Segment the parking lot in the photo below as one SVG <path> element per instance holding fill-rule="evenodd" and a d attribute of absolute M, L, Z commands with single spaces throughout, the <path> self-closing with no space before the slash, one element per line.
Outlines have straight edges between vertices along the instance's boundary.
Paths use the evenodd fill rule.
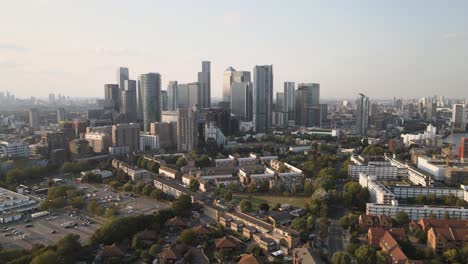
<path fill-rule="evenodd" d="M 34 244 L 50 245 L 55 243 L 62 237 L 69 233 L 79 235 L 82 243 L 86 242 L 100 225 L 96 222 L 87 220 L 86 218 L 78 215 L 73 215 L 62 213 L 60 214 L 56 213 L 55 216 L 50 219 L 46 216 L 37 219 L 33 219 L 26 223 L 24 219 L 11 223 L 0 225 L 1 239 L 3 247 L 8 248 L 19 248 L 17 247 L 28 249 Z"/>
<path fill-rule="evenodd" d="M 154 200 L 154 199 L 140 195 L 135 195 L 131 193 L 117 192 L 113 190 L 108 186 L 104 185 L 101 187 L 97 185 L 85 184 L 81 184 L 77 187 L 85 191 L 86 199 L 96 199 L 98 203 L 102 206 L 106 208 L 112 206 L 117 206 L 119 214 L 122 216 L 142 214 L 151 214 L 156 211 L 169 207 L 169 203 Z"/>

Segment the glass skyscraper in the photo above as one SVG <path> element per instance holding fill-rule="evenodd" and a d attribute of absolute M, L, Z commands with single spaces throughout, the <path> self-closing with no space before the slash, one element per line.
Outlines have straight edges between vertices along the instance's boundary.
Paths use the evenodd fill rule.
<path fill-rule="evenodd" d="M 161 77 L 159 73 L 149 73 L 140 75 L 139 82 L 139 88 L 141 99 L 141 106 L 144 128 L 145 133 L 150 131 L 150 123 L 155 122 L 160 122 L 161 118 L 161 101 L 160 97 L 161 85 Z"/>

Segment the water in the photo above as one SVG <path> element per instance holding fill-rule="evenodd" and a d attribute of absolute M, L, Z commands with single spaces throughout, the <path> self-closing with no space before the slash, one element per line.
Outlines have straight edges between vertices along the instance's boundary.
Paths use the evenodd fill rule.
<path fill-rule="evenodd" d="M 468 137 L 468 133 L 459 133 L 457 134 L 453 134 L 452 139 L 453 140 L 450 140 L 450 136 L 446 137 L 444 140 L 443 138 L 443 142 L 450 143 L 452 143 L 452 151 L 455 153 L 457 153 L 458 146 L 459 146 L 461 142 L 461 138 L 463 137 L 467 138 Z"/>

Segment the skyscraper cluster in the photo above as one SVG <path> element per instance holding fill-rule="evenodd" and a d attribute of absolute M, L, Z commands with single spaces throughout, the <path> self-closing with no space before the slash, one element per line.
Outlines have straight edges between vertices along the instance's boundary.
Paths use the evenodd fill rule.
<path fill-rule="evenodd" d="M 143 131 L 158 136 L 167 135 L 175 128 L 177 140 L 159 138 L 162 146 L 175 147 L 182 151 L 192 150 L 196 145 L 198 140 L 197 135 L 198 131 L 203 131 L 199 125 L 211 122 L 209 131 L 211 136 L 217 134 L 217 139 L 213 141 L 209 136 L 201 137 L 212 142 L 223 142 L 223 137 L 220 133 L 231 133 L 241 126 L 258 133 L 264 133 L 275 127 L 287 127 L 295 125 L 309 127 L 315 127 L 320 126 L 327 113 L 327 105 L 320 105 L 320 85 L 316 83 L 300 83 L 297 88 L 294 82 L 285 82 L 282 92 L 276 93 L 276 101 L 274 101 L 273 72 L 273 65 L 256 65 L 252 71 L 238 71 L 231 67 L 227 68 L 223 73 L 222 94 L 222 102 L 218 102 L 218 108 L 212 108 L 211 97 L 211 61 L 202 61 L 201 69 L 198 73 L 196 82 L 180 83 L 175 80 L 169 81 L 166 90 L 161 89 L 161 75 L 156 72 L 140 74 L 137 81 L 130 79 L 129 68 L 122 67 L 118 68 L 117 73 L 116 84 L 104 84 L 105 96 L 105 109 L 113 111 L 114 123 L 140 123 Z M 225 117 L 221 119 L 212 119 L 213 115 Z M 238 126 L 233 125 L 231 118 L 237 122 Z"/>

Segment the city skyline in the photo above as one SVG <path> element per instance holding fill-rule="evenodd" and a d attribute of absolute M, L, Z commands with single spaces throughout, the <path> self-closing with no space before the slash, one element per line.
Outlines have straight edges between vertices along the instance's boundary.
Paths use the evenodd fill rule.
<path fill-rule="evenodd" d="M 313 3 L 301 1 L 285 5 L 280 2 L 269 1 L 269 12 L 258 11 L 263 2 L 223 3 L 204 1 L 196 3 L 140 1 L 130 4 L 119 1 L 109 1 L 71 3 L 51 0 L 26 2 L 31 8 L 23 9 L 24 1 L 10 2 L 3 6 L 5 11 L 0 20 L 2 24 L 13 26 L 0 29 L 0 85 L 21 97 L 38 96 L 52 92 L 75 96 L 102 97 L 102 83 L 114 83 L 115 68 L 121 66 L 131 68 L 132 78 L 146 72 L 160 72 L 164 89 L 171 80 L 186 83 L 196 82 L 201 60 L 211 61 L 211 82 L 212 98 L 221 98 L 223 71 L 230 66 L 238 70 L 252 71 L 254 65 L 275 65 L 274 92 L 280 92 L 285 81 L 321 83 L 323 98 L 353 98 L 359 91 L 373 98 L 416 97 L 438 94 L 450 97 L 466 97 L 468 82 L 466 58 L 467 32 L 466 3 L 456 2 L 417 1 L 410 3 L 403 1 L 377 4 L 366 1 L 356 4 L 318 1 Z M 180 19 L 167 26 L 163 22 L 174 12 L 180 13 Z M 206 36 L 188 46 L 183 39 L 200 36 Z M 207 32 L 224 32 L 222 39 Z M 161 11 L 153 20 L 149 10 Z M 129 37 L 121 38 L 124 30 Z M 229 34 L 224 30 L 231 27 Z"/>

